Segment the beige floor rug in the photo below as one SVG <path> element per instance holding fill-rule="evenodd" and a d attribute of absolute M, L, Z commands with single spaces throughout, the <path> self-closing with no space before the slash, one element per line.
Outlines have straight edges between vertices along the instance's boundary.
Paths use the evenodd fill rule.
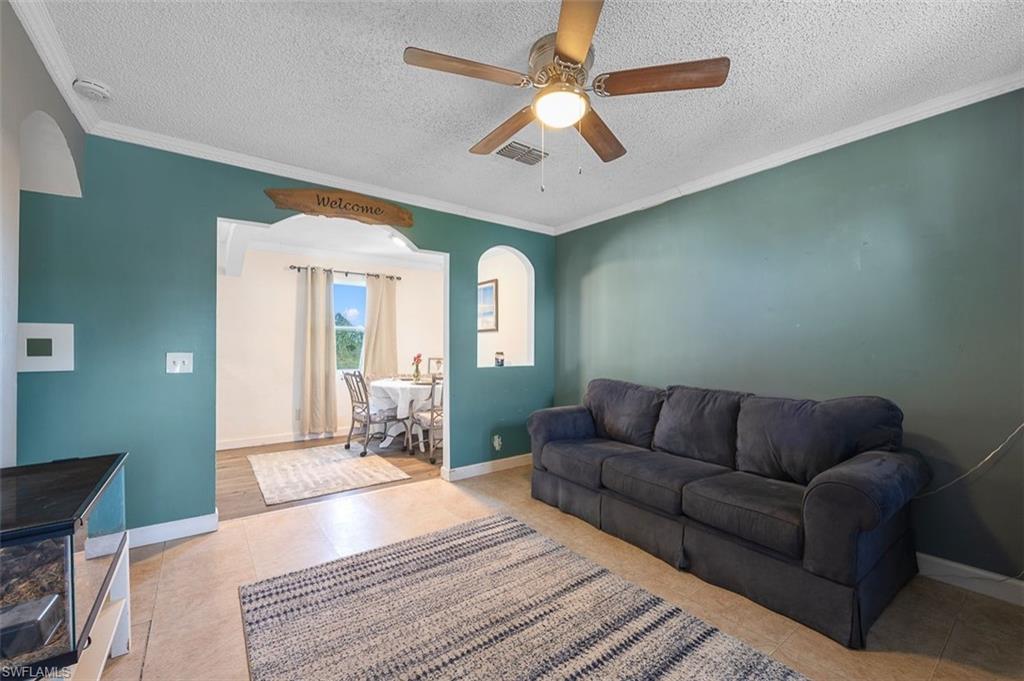
<path fill-rule="evenodd" d="M 342 444 L 327 446 L 254 455 L 247 456 L 255 475 L 266 504 L 271 505 L 333 493 L 366 487 L 409 478 L 410 476 L 378 455 L 370 454 L 360 458 L 357 448 L 346 450 Z"/>
<path fill-rule="evenodd" d="M 686 681 L 808 681 L 797 672 L 507 516 L 493 516 L 239 588 L 251 681 L 410 679 L 518 680 L 667 679 Z"/>

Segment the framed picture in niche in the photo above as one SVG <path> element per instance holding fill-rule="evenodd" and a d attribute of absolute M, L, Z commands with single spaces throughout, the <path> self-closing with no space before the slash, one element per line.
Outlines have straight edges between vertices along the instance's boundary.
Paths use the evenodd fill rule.
<path fill-rule="evenodd" d="M 498 332 L 498 279 L 478 282 L 478 299 L 477 328 L 478 332 Z"/>
<path fill-rule="evenodd" d="M 74 371 L 74 324 L 35 323 L 18 323 L 18 345 L 17 372 L 41 372 Z"/>

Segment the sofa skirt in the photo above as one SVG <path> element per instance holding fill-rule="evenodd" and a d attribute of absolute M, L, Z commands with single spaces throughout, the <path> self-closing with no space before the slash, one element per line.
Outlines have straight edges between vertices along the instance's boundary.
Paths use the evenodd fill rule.
<path fill-rule="evenodd" d="M 683 550 L 684 520 L 680 517 L 671 517 L 618 498 L 613 494 L 605 492 L 601 507 L 601 529 L 606 532 L 626 541 L 663 560 L 678 569 L 686 567 Z"/>
<path fill-rule="evenodd" d="M 801 562 L 685 518 L 674 518 L 637 505 L 606 491 L 596 491 L 565 480 L 545 471 L 533 469 L 532 496 L 575 516 L 656 556 L 677 568 L 687 569 L 705 581 L 728 589 L 816 630 L 850 648 L 863 648 L 869 628 L 896 594 L 918 572 L 912 535 L 909 530 L 896 540 L 855 586 L 844 585 L 804 570 Z"/>
<path fill-rule="evenodd" d="M 703 580 L 741 594 L 772 610 L 804 624 L 851 648 L 863 648 L 869 628 L 896 594 L 918 571 L 913 541 L 909 532 L 896 542 L 856 586 L 843 585 L 805 570 L 800 562 L 769 553 L 747 542 L 695 523 L 689 523 L 684 539 L 684 552 L 691 571 Z"/>
<path fill-rule="evenodd" d="M 600 512 L 602 500 L 602 494 L 549 473 L 535 468 L 532 475 L 531 493 L 534 498 L 556 507 L 565 512 L 580 518 L 600 529 Z"/>

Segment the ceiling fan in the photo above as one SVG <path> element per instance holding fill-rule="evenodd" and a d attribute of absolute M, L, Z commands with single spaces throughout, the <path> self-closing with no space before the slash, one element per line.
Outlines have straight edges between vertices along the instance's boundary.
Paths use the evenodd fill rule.
<path fill-rule="evenodd" d="M 588 73 L 595 59 L 591 45 L 604 0 L 563 0 L 556 33 L 545 35 L 532 46 L 529 58 L 529 74 L 408 46 L 403 53 L 407 64 L 495 82 L 516 87 L 539 89 L 532 102 L 508 118 L 469 150 L 476 154 L 490 154 L 535 118 L 550 129 L 574 126 L 602 160 L 608 162 L 620 157 L 627 151 L 592 107 L 588 92 L 604 97 L 714 87 L 722 86 L 728 75 L 731 61 L 725 57 L 633 69 L 599 74 L 587 88 Z"/>

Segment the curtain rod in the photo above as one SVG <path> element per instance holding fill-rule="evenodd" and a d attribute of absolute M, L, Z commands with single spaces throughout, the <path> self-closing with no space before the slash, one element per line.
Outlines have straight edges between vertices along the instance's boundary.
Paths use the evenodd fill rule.
<path fill-rule="evenodd" d="M 343 274 L 347 277 L 350 275 L 380 278 L 382 277 L 399 281 L 403 278 L 400 276 L 375 273 L 360 272 L 339 270 L 328 268 L 319 268 L 337 274 Z M 288 269 L 300 271 L 311 267 L 309 266 L 304 266 L 290 265 Z"/>

